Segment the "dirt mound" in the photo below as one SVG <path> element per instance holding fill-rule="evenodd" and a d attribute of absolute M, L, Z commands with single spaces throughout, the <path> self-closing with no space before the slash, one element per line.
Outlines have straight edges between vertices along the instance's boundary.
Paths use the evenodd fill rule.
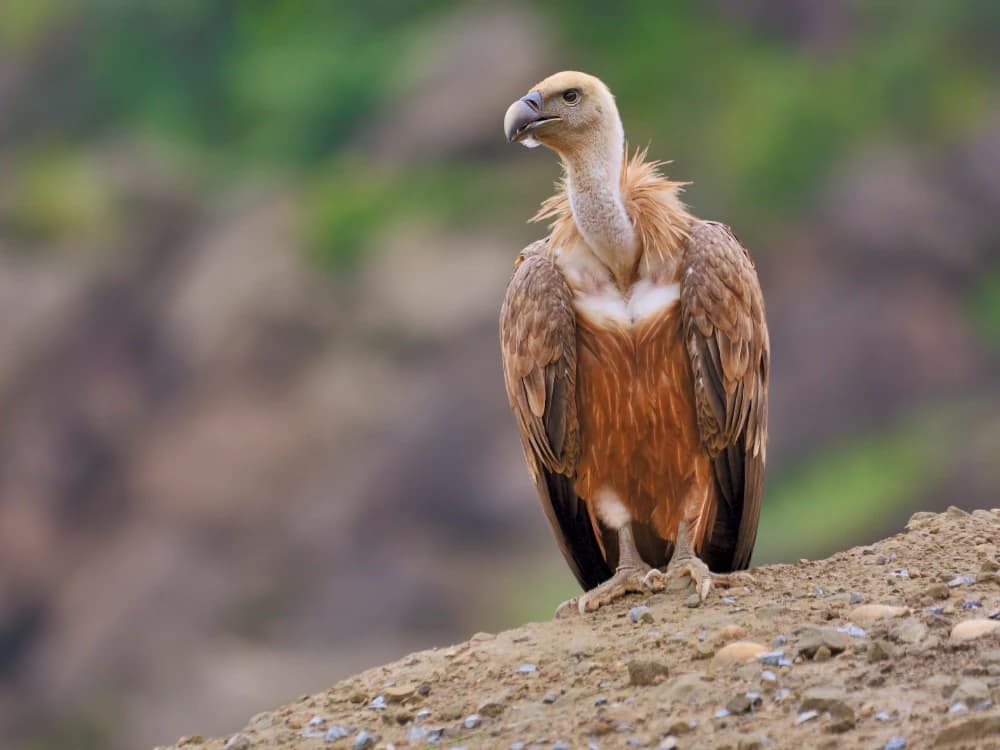
<path fill-rule="evenodd" d="M 686 608 L 683 590 L 632 598 L 590 616 L 536 623 L 495 635 L 480 633 L 456 646 L 425 651 L 346 679 L 328 690 L 256 717 L 238 734 L 219 739 L 182 738 L 174 746 L 191 750 L 223 750 L 396 747 L 583 748 L 835 748 L 1000 747 L 1000 628 L 1000 509 L 967 513 L 954 508 L 943 514 L 916 513 L 903 533 L 868 547 L 853 548 L 824 560 L 756 568 L 754 587 L 718 591 L 699 608 Z"/>

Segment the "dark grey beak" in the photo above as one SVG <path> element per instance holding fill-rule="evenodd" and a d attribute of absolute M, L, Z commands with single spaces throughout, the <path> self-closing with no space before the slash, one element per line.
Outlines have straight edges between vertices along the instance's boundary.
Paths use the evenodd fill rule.
<path fill-rule="evenodd" d="M 509 142 L 513 142 L 544 123 L 560 119 L 556 117 L 542 117 L 541 112 L 543 100 L 539 92 L 531 92 L 515 102 L 508 108 L 504 120 L 504 131 Z"/>

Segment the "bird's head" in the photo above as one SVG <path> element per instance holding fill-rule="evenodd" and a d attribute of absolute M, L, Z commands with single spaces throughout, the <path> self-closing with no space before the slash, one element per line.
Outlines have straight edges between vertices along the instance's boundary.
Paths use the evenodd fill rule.
<path fill-rule="evenodd" d="M 527 94 L 510 105 L 504 119 L 505 134 L 510 142 L 520 142 L 529 147 L 544 145 L 565 156 L 611 137 L 620 135 L 621 126 L 614 98 L 606 85 L 596 77 L 578 71 L 564 71 L 550 76 L 533 87 Z"/>

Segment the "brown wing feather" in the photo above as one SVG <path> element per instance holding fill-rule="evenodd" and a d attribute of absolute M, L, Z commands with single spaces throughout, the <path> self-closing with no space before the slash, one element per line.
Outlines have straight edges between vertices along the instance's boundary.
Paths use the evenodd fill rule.
<path fill-rule="evenodd" d="M 681 301 L 684 318 L 685 339 L 694 376 L 697 417 L 702 441 L 711 456 L 720 500 L 713 529 L 709 532 L 701 551 L 712 570 L 730 570 L 747 568 L 754 547 L 759 519 L 766 452 L 769 348 L 762 293 L 750 255 L 726 226 L 713 222 L 700 222 L 693 227 L 685 255 L 685 275 L 682 281 Z"/>
<path fill-rule="evenodd" d="M 577 361 L 575 320 L 572 305 L 572 293 L 561 273 L 544 252 L 545 240 L 532 244 L 522 252 L 507 290 L 501 313 L 500 332 L 504 374 L 509 402 L 514 413 L 531 477 L 564 557 L 581 585 L 588 590 L 610 577 L 611 572 L 598 544 L 586 506 L 576 494 L 573 481 L 579 452 L 579 436 L 576 409 L 576 381 Z"/>

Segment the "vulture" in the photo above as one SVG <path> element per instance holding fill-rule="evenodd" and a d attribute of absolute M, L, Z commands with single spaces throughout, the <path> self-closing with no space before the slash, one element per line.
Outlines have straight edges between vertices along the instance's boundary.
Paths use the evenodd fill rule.
<path fill-rule="evenodd" d="M 533 220 L 551 220 L 549 236 L 526 247 L 517 258 L 501 309 L 500 334 L 504 378 L 530 475 L 565 560 L 586 593 L 562 604 L 556 614 L 592 611 L 628 593 L 663 590 L 671 580 L 694 588 L 692 605 L 702 602 L 713 586 L 752 580 L 746 572 L 756 540 L 766 453 L 769 344 L 762 293 L 751 256 L 727 225 L 694 217 L 680 200 L 681 184 L 661 175 L 662 162 L 648 161 L 644 150 L 630 157 L 614 97 L 601 79 L 567 70 L 546 78 L 508 108 L 503 122 L 507 141 L 550 148 L 560 157 L 564 175 L 555 195 L 544 202 Z"/>

